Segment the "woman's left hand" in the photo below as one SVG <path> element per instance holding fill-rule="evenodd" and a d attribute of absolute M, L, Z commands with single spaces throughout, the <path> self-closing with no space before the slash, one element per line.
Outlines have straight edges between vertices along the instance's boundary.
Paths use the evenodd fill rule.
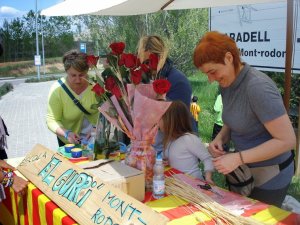
<path fill-rule="evenodd" d="M 219 172 L 225 175 L 231 172 L 241 165 L 241 162 L 238 153 L 229 153 L 222 156 L 217 157 L 217 158 L 212 158 L 215 169 Z"/>
<path fill-rule="evenodd" d="M 26 194 L 28 183 L 28 181 L 27 181 L 22 178 L 18 176 L 14 176 L 14 181 L 12 187 L 15 192 L 19 195 L 23 195 Z"/>

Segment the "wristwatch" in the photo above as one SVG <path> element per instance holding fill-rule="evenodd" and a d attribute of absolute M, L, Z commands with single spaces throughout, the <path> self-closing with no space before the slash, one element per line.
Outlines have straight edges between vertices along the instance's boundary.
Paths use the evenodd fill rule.
<path fill-rule="evenodd" d="M 70 130 L 66 130 L 64 136 L 65 139 L 69 139 L 68 138 L 69 133 L 73 132 Z"/>

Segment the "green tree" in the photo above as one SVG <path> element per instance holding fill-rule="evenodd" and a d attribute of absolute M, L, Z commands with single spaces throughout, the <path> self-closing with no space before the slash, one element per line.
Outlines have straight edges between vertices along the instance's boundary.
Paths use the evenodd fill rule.
<path fill-rule="evenodd" d="M 93 43 L 91 46 L 91 52 L 95 54 L 109 51 L 108 47 L 111 42 L 118 41 L 122 41 L 126 42 L 126 51 L 131 52 L 136 51 L 137 43 L 141 36 L 153 34 L 161 36 L 167 41 L 170 47 L 170 55 L 174 62 L 176 67 L 188 74 L 190 74 L 195 70 L 192 61 L 193 50 L 200 37 L 208 30 L 208 9 L 194 9 L 191 10 L 164 11 L 150 14 L 133 16 L 116 16 L 112 17 L 108 16 L 80 16 L 76 17 L 77 25 L 77 34 L 79 39 L 84 41 Z"/>
<path fill-rule="evenodd" d="M 0 35 L 2 36 L 4 48 L 4 55 L 0 58 L 1 62 L 27 60 L 32 60 L 34 55 L 36 54 L 36 33 L 35 14 L 32 10 L 22 17 L 14 19 L 10 21 L 4 20 L 3 25 L 0 29 Z M 66 51 L 76 47 L 73 36 L 72 26 L 71 28 L 72 20 L 70 17 L 51 17 L 47 18 L 38 16 L 39 49 L 42 50 L 41 41 L 41 28 L 43 28 L 45 53 L 46 57 L 54 57 L 61 56 Z"/>

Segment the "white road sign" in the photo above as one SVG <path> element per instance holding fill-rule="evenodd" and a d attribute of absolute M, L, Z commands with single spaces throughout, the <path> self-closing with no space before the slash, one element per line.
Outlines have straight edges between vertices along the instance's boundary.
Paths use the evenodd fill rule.
<path fill-rule="evenodd" d="M 211 29 L 212 31 L 216 30 L 225 33 L 234 39 L 239 47 L 242 59 L 246 62 L 260 70 L 271 71 L 277 71 L 284 72 L 285 67 L 286 45 L 286 31 L 287 9 L 287 4 L 285 0 L 284 2 L 265 4 L 246 5 L 222 7 L 211 8 Z M 298 17 L 298 13 L 294 13 L 294 27 L 295 31 L 294 40 L 294 56 L 292 64 L 293 73 L 300 73 L 300 14 Z M 299 4 L 295 4 L 295 12 L 300 10 Z"/>
<path fill-rule="evenodd" d="M 34 59 L 35 66 L 40 66 L 41 64 L 41 56 L 40 55 L 36 55 L 35 54 Z"/>

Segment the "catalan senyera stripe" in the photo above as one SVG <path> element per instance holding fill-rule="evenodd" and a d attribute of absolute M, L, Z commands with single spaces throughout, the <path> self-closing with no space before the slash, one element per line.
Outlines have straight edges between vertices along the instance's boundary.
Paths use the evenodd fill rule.
<path fill-rule="evenodd" d="M 53 211 L 57 208 L 58 208 L 56 204 L 54 202 L 50 201 L 49 201 L 45 204 L 46 212 L 47 225 L 53 225 Z"/>
<path fill-rule="evenodd" d="M 17 225 L 18 223 L 18 210 L 17 206 L 18 206 L 16 202 L 16 194 L 12 188 L 10 188 L 11 203 L 13 212 L 13 220 L 14 220 Z"/>
<path fill-rule="evenodd" d="M 29 225 L 29 220 L 28 209 L 27 211 L 28 207 L 28 204 L 27 195 L 22 199 L 23 201 L 24 216 L 24 223 L 25 225 Z"/>
<path fill-rule="evenodd" d="M 190 218 L 186 216 L 193 216 L 196 218 L 198 218 L 198 222 L 206 223 L 210 221 L 211 219 L 211 218 L 207 216 L 207 215 L 200 211 L 195 207 L 193 207 L 190 205 L 189 207 L 183 206 L 176 208 L 172 210 L 162 212 L 162 214 L 166 216 L 171 220 L 175 220 L 183 218 Z"/>
<path fill-rule="evenodd" d="M 71 217 L 67 216 L 65 216 L 62 220 L 62 225 L 78 225 Z"/>
<path fill-rule="evenodd" d="M 33 211 L 32 213 L 33 219 L 32 217 L 33 221 L 33 224 L 36 225 L 41 225 L 39 210 L 39 206 L 38 197 L 42 194 L 40 190 L 39 192 L 39 188 L 38 190 L 37 188 L 32 190 L 32 203 L 33 209 L 32 207 Z"/>
<path fill-rule="evenodd" d="M 50 201 L 49 198 L 47 198 L 44 194 L 40 194 L 42 195 L 39 195 L 38 200 L 38 205 L 40 217 L 40 223 L 43 224 L 47 224 L 46 215 L 46 206 L 45 208 L 46 203 Z"/>
<path fill-rule="evenodd" d="M 167 196 L 167 197 L 160 199 L 145 203 L 147 205 L 153 209 L 158 212 L 161 212 L 169 210 L 177 207 L 183 205 L 187 204 L 187 202 L 178 198 L 177 198 L 173 196 Z"/>
<path fill-rule="evenodd" d="M 36 187 L 31 183 L 30 182 L 28 186 L 27 197 L 27 201 L 28 199 L 27 204 L 28 213 L 29 221 L 29 225 L 33 225 L 33 218 L 32 220 L 33 214 L 33 207 L 32 194 L 32 190 L 36 189 Z"/>
<path fill-rule="evenodd" d="M 199 211 L 197 208 L 190 204 L 185 205 L 179 206 L 178 207 L 165 211 L 164 211 L 160 213 L 166 216 L 171 220 L 175 219 L 192 214 Z"/>
<path fill-rule="evenodd" d="M 196 212 L 196 213 L 186 216 L 173 220 L 169 222 L 168 221 L 168 225 L 195 225 L 202 224 L 202 223 L 207 225 L 211 220 L 211 219 L 206 216 L 202 213 L 200 212 Z M 198 217 L 200 217 L 201 221 L 199 221 L 195 218 Z"/>
<path fill-rule="evenodd" d="M 292 213 L 288 215 L 285 219 L 280 222 L 276 223 L 276 225 L 285 225 L 300 224 L 300 214 L 299 214 Z"/>
<path fill-rule="evenodd" d="M 24 197 L 26 200 L 26 196 L 17 196 L 18 213 L 19 215 L 19 224 L 21 225 L 25 225 L 25 221 L 26 207 L 26 202 L 25 202 L 24 201 Z M 24 206 L 24 202 L 25 204 Z"/>
<path fill-rule="evenodd" d="M 253 204 L 251 208 L 248 208 L 244 209 L 244 213 L 242 215 L 246 217 L 248 217 L 254 214 L 256 214 L 256 213 L 266 209 L 270 206 L 264 203 L 260 202 L 256 201 L 258 202 L 255 202 L 255 204 Z"/>
<path fill-rule="evenodd" d="M 62 224 L 62 220 L 66 215 L 67 217 L 67 214 L 59 208 L 55 208 L 57 209 L 54 209 L 53 214 L 53 225 L 64 225 Z"/>
<path fill-rule="evenodd" d="M 275 224 L 280 221 L 286 218 L 290 213 L 291 212 L 285 211 L 284 211 L 274 206 L 272 206 L 270 205 L 267 209 L 260 211 L 251 217 L 259 221 L 264 222 L 268 224 Z"/>

